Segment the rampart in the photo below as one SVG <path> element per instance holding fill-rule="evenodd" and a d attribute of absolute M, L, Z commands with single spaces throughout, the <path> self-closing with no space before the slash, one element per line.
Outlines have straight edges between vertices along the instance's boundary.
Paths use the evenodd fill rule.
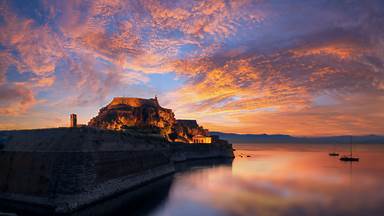
<path fill-rule="evenodd" d="M 40 209 L 44 212 L 68 213 L 96 202 L 129 190 L 166 175 L 173 173 L 175 169 L 175 162 L 185 161 L 193 159 L 224 157 L 233 157 L 232 145 L 202 145 L 179 143 L 169 143 L 161 136 L 157 134 L 141 134 L 137 132 L 103 130 L 91 128 L 60 128 L 56 129 L 27 130 L 19 131 L 0 131 L 0 202 L 21 203 L 23 207 L 28 206 L 33 206 L 33 210 Z"/>

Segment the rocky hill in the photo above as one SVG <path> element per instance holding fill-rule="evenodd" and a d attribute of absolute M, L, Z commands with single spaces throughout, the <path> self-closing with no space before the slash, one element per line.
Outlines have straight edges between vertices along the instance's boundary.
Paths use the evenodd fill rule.
<path fill-rule="evenodd" d="M 171 109 L 167 109 L 160 106 L 156 97 L 148 99 L 137 98 L 117 97 L 112 100 L 106 107 L 101 108 L 98 115 L 90 120 L 88 126 L 96 128 L 115 130 L 119 130 L 138 129 L 150 131 L 155 133 L 159 133 L 170 141 L 191 142 L 194 135 L 208 135 L 208 131 L 197 124 L 196 120 L 176 120 Z"/>
<path fill-rule="evenodd" d="M 174 115 L 171 109 L 167 109 L 160 106 L 156 98 L 152 99 L 130 98 L 123 98 L 114 98 L 107 106 L 100 109 L 98 116 L 92 118 L 88 124 L 91 127 L 115 130 L 121 130 L 135 127 L 137 128 L 159 130 L 160 133 L 165 136 L 172 133 L 172 129 L 176 122 Z"/>

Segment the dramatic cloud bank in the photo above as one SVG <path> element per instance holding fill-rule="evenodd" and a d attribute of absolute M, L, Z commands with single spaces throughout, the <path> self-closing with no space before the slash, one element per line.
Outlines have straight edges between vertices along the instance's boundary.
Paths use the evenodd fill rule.
<path fill-rule="evenodd" d="M 244 133 L 286 133 L 296 135 L 316 135 L 384 133 L 384 73 L 384 4 L 380 1 L 286 1 L 228 0 L 205 1 L 113 0 L 75 1 L 1 1 L 0 9 L 0 129 L 27 128 L 57 126 L 65 124 L 68 113 L 77 112 L 84 123 L 114 96 L 159 97 L 161 104 L 174 110 L 177 118 L 194 118 L 214 130 Z"/>

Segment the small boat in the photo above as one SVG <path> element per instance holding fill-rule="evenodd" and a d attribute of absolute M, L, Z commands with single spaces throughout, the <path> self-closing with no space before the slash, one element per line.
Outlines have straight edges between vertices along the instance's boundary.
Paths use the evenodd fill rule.
<path fill-rule="evenodd" d="M 341 159 L 339 160 L 344 161 L 352 161 L 350 162 L 355 161 L 359 161 L 359 158 L 357 157 L 347 156 L 343 156 L 339 158 Z"/>
<path fill-rule="evenodd" d="M 336 152 L 336 144 L 334 144 L 334 151 L 329 153 L 329 156 L 336 157 L 334 156 L 339 156 L 339 154 L 340 153 Z"/>
<path fill-rule="evenodd" d="M 339 158 L 341 159 L 339 160 L 344 161 L 355 162 L 359 161 L 359 158 L 357 157 L 353 157 L 353 155 L 352 151 L 353 153 L 352 149 L 353 151 L 352 146 L 352 137 L 350 137 L 350 155 L 345 155 Z"/>
<path fill-rule="evenodd" d="M 339 156 L 339 153 L 335 152 L 331 152 L 330 151 L 329 156 Z"/>

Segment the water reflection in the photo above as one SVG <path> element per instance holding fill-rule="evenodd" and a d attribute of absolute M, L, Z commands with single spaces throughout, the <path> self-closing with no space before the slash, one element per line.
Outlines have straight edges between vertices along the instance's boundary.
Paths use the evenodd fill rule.
<path fill-rule="evenodd" d="M 113 198 L 109 200 L 104 201 L 72 214 L 70 215 L 72 216 L 116 215 L 116 216 L 131 215 L 139 216 L 142 215 L 149 215 L 157 209 L 167 204 L 169 198 L 169 194 L 172 189 L 175 180 L 182 176 L 191 174 L 190 173 L 197 176 L 198 170 L 207 170 L 214 169 L 218 167 L 230 167 L 232 163 L 232 159 L 212 159 L 208 160 L 198 160 L 175 164 L 177 172 L 176 174 L 161 178 L 151 183 L 137 189 Z"/>
<path fill-rule="evenodd" d="M 253 144 L 251 145 L 235 145 L 236 153 L 251 156 L 242 158 L 238 157 L 233 160 L 224 160 L 194 161 L 177 165 L 178 172 L 132 192 L 119 196 L 76 213 L 75 215 L 136 215 L 167 216 L 180 215 L 184 216 L 205 215 L 221 216 L 246 215 L 384 215 L 384 188 L 382 184 L 384 180 L 384 145 L 354 145 L 355 152 L 361 159 L 358 163 L 342 162 L 336 157 L 329 157 L 328 153 L 334 150 L 334 145 L 299 145 Z M 348 152 L 348 145 L 338 147 L 338 152 L 342 155 Z"/>
<path fill-rule="evenodd" d="M 384 178 L 384 148 L 379 145 L 370 145 L 358 146 L 356 150 L 362 160 L 358 163 L 350 163 L 340 162 L 338 158 L 329 157 L 327 152 L 334 147 L 330 145 L 238 145 L 236 152 L 252 156 L 248 158 L 235 158 L 232 167 L 220 166 L 207 169 L 201 169 L 179 175 L 175 178 L 168 198 L 162 205 L 149 214 L 152 215 L 279 215 L 384 215 L 384 189 L 382 185 Z"/>
<path fill-rule="evenodd" d="M 109 215 L 121 216 L 132 215 L 147 215 L 156 208 L 164 203 L 168 196 L 173 180 L 173 176 L 167 176 L 156 181 L 144 186 L 128 192 L 107 200 L 95 204 L 89 207 L 76 212 L 70 214 L 69 216 L 86 216 Z"/>

